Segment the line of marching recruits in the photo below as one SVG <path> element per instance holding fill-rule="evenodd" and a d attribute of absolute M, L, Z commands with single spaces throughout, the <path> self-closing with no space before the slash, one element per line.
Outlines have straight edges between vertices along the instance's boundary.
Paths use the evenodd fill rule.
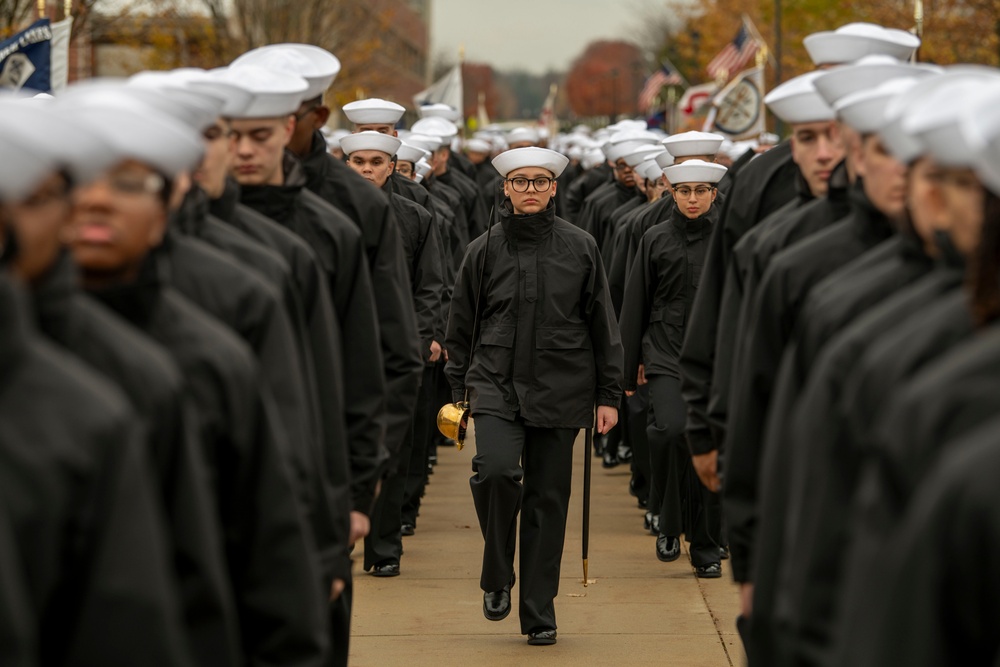
<path fill-rule="evenodd" d="M 74 84 L 56 98 L 0 97 L 0 550 L 0 662 L 4 665 L 345 665 L 350 635 L 352 549 L 364 540 L 364 570 L 382 578 L 402 574 L 402 537 L 413 534 L 438 443 L 433 417 L 442 404 L 467 401 L 479 435 L 470 486 L 484 536 L 483 615 L 494 622 L 507 618 L 518 585 L 520 630 L 534 646 L 557 642 L 555 611 L 575 436 L 595 418 L 605 467 L 631 462 L 631 484 L 660 561 L 676 561 L 686 538 L 696 576 L 716 579 L 727 556 L 741 588 L 740 630 L 752 665 L 997 664 L 1000 585 L 989 565 L 1000 541 L 997 507 L 1000 276 L 1000 71 L 980 66 L 935 67 L 908 62 L 920 42 L 907 32 L 852 23 L 804 40 L 817 70 L 781 84 L 764 98 L 791 136 L 768 150 L 728 145 L 717 135 L 688 131 L 668 138 L 633 121 L 551 137 L 531 128 L 476 134 L 458 153 L 458 112 L 444 105 L 427 106 L 408 132 L 395 130 L 406 109 L 374 98 L 344 106 L 352 130 L 327 138 L 324 93 L 340 70 L 336 57 L 314 46 L 283 44 L 254 49 L 219 71 L 186 69 Z"/>
<path fill-rule="evenodd" d="M 341 68 L 335 56 L 317 47 L 284 43 L 255 49 L 223 69 L 141 73 L 127 80 L 84 81 L 49 99 L 9 95 L 0 99 L 0 368 L 0 529 L 3 533 L 0 561 L 0 663 L 7 665 L 346 665 L 351 611 L 351 550 L 364 536 L 377 544 L 385 525 L 380 508 L 394 501 L 409 464 L 408 453 L 425 365 L 438 358 L 444 323 L 440 232 L 430 213 L 387 187 L 380 151 L 394 148 L 358 134 L 351 151 L 366 156 L 348 164 L 331 156 L 321 131 L 331 113 L 321 99 Z"/>
<path fill-rule="evenodd" d="M 720 490 L 735 579 L 741 584 L 741 629 L 751 665 L 994 665 L 998 657 L 996 582 L 988 564 L 999 536 L 994 483 L 1000 430 L 995 422 L 999 356 L 994 331 L 1000 285 L 996 233 L 1000 130 L 995 111 L 1000 95 L 1000 71 L 980 66 L 937 67 L 909 62 L 920 41 L 909 33 L 865 23 L 808 36 L 804 43 L 818 69 L 783 83 L 764 100 L 789 129 L 791 138 L 737 170 L 709 245 L 680 356 L 680 390 L 687 404 L 686 433 L 695 468 L 706 488 Z"/>
<path fill-rule="evenodd" d="M 690 132 L 668 138 L 627 121 L 586 138 L 581 131 L 561 139 L 587 168 L 568 182 L 558 211 L 593 236 L 604 259 L 624 346 L 626 400 L 619 427 L 601 453 L 609 467 L 631 452 L 631 492 L 647 510 L 645 526 L 657 535 L 655 554 L 663 562 L 678 558 L 683 533 L 698 577 L 719 576 L 719 561 L 731 554 L 734 577 L 741 585 L 740 630 L 752 665 L 998 664 L 999 587 L 989 565 L 1000 536 L 995 479 L 1000 459 L 1000 423 L 996 423 L 1000 349 L 992 329 L 1000 311 L 998 175 L 1000 171 L 1000 71 L 980 66 L 939 67 L 910 62 L 920 42 L 913 34 L 870 24 L 851 24 L 804 39 L 817 70 L 778 85 L 764 100 L 790 134 L 773 148 L 734 155 L 728 172 L 719 166 L 722 138 Z"/>

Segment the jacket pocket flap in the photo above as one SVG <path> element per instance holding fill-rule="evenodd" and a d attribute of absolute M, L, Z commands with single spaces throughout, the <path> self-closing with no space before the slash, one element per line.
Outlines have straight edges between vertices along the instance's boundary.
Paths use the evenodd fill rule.
<path fill-rule="evenodd" d="M 482 329 L 480 337 L 480 343 L 484 345 L 492 345 L 509 348 L 513 347 L 515 331 L 513 327 L 508 327 L 497 326 L 493 327 L 487 327 Z"/>
<path fill-rule="evenodd" d="M 650 316 L 650 322 L 663 322 L 678 326 L 684 325 L 684 317 L 683 306 L 680 304 L 670 304 L 665 307 L 653 310 Z"/>
<path fill-rule="evenodd" d="M 541 328 L 536 331 L 536 349 L 591 349 L 589 330 L 584 328 Z"/>

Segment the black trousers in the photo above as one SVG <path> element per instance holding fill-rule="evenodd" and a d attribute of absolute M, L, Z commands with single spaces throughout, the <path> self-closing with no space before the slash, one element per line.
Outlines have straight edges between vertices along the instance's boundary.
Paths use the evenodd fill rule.
<path fill-rule="evenodd" d="M 481 579 L 481 589 L 488 592 L 500 590 L 509 583 L 513 572 L 517 533 L 517 518 L 520 511 L 519 615 L 522 634 L 556 627 L 554 600 L 558 592 L 560 569 L 571 488 L 573 444 L 579 429 L 549 429 L 526 426 L 520 418 L 513 421 L 487 415 L 474 415 L 477 452 L 472 462 L 474 474 L 469 482 L 485 543 Z"/>
<path fill-rule="evenodd" d="M 627 420 L 627 427 L 633 453 L 631 468 L 632 474 L 632 488 L 639 500 L 649 500 L 649 494 L 651 475 L 650 457 L 647 433 L 647 426 L 649 406 L 649 385 L 638 386 L 635 395 L 626 398 L 627 408 L 623 413 L 628 415 Z"/>
<path fill-rule="evenodd" d="M 436 363 L 425 367 L 423 374 L 423 379 L 417 400 L 412 429 L 412 448 L 404 485 L 404 492 L 402 506 L 402 522 L 415 526 L 428 476 L 427 467 L 431 441 L 437 431 L 436 417 L 441 405 L 436 405 L 437 383 L 439 371 Z"/>
<path fill-rule="evenodd" d="M 660 534 L 677 537 L 685 533 L 690 544 L 692 565 L 698 566 L 720 561 L 719 546 L 721 542 L 721 509 L 719 495 L 708 491 L 696 477 L 684 436 L 684 426 L 686 418 L 686 405 L 681 394 L 680 380 L 660 375 L 649 378 L 650 414 L 647 432 L 649 445 L 652 481 L 650 496 L 650 508 L 656 513 L 657 507 L 652 504 L 654 498 L 659 498 Z"/>
<path fill-rule="evenodd" d="M 331 650 L 325 667 L 346 667 L 348 662 L 351 622 L 353 595 L 353 578 L 349 575 L 345 582 L 345 589 L 337 600 L 329 603 L 331 635 Z"/>

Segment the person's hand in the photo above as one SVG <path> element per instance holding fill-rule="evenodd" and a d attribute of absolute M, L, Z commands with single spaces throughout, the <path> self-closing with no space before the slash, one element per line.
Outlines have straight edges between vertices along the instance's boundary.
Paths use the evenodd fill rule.
<path fill-rule="evenodd" d="M 740 595 L 741 615 L 744 617 L 749 619 L 752 615 L 753 597 L 753 589 L 754 587 L 752 583 L 740 583 Z"/>
<path fill-rule="evenodd" d="M 444 361 L 447 362 L 449 361 L 449 355 L 447 349 L 443 349 L 443 353 Z"/>
<path fill-rule="evenodd" d="M 336 601 L 343 592 L 346 585 L 344 579 L 334 579 L 331 586 L 329 601 L 331 602 Z"/>
<path fill-rule="evenodd" d="M 429 362 L 437 362 L 440 358 L 442 354 L 442 348 L 440 344 L 436 341 L 432 341 L 430 347 L 430 351 Z"/>
<path fill-rule="evenodd" d="M 368 535 L 370 531 L 370 521 L 369 517 L 361 512 L 355 511 L 351 511 L 350 516 L 350 529 L 349 544 L 352 548 L 358 540 L 362 539 Z"/>
<path fill-rule="evenodd" d="M 598 406 L 597 411 L 597 430 L 599 434 L 607 434 L 618 422 L 618 412 L 617 408 L 606 406 Z"/>
<path fill-rule="evenodd" d="M 715 493 L 719 492 L 721 488 L 721 482 L 718 475 L 718 450 L 713 450 L 705 454 L 692 455 L 692 462 L 696 473 L 702 484 L 709 490 Z"/>
<path fill-rule="evenodd" d="M 647 380 L 645 374 L 644 364 L 639 364 L 638 370 L 637 385 L 640 386 L 647 384 Z"/>

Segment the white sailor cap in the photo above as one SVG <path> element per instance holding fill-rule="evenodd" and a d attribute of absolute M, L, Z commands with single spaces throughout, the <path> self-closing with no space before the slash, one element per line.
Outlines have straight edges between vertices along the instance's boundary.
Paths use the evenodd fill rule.
<path fill-rule="evenodd" d="M 390 101 L 377 98 L 370 98 L 349 103 L 343 106 L 343 111 L 348 120 L 357 125 L 373 124 L 378 125 L 395 125 L 405 113 L 405 107 Z"/>
<path fill-rule="evenodd" d="M 74 114 L 60 110 L 51 97 L 17 101 L 10 99 L 0 100 L 0 135 L 9 135 L 15 139 L 20 136 L 29 147 L 48 153 L 58 168 L 65 168 L 76 185 L 90 182 L 118 161 L 110 147 L 85 125 L 76 120 Z"/>
<path fill-rule="evenodd" d="M 715 184 L 726 174 L 727 168 L 721 165 L 700 160 L 690 160 L 681 164 L 668 167 L 663 170 L 667 178 L 672 185 L 676 185 L 684 183 L 708 183 Z"/>
<path fill-rule="evenodd" d="M 415 179 L 418 183 L 431 173 L 433 169 L 432 165 L 425 159 L 422 158 L 414 164 L 414 170 L 418 177 Z"/>
<path fill-rule="evenodd" d="M 492 160 L 492 164 L 501 176 L 506 178 L 509 173 L 519 168 L 532 167 L 539 167 L 549 171 L 557 178 L 563 171 L 569 162 L 568 158 L 555 151 L 537 147 L 525 147 L 505 151 Z"/>
<path fill-rule="evenodd" d="M 201 131 L 213 124 L 221 114 L 226 102 L 225 96 L 219 91 L 205 88 L 197 89 L 189 86 L 185 77 L 169 71 L 145 71 L 133 75 L 128 81 L 128 85 L 157 91 L 168 97 L 171 105 L 163 110 Z"/>
<path fill-rule="evenodd" d="M 461 117 L 461 113 L 455 108 L 443 103 L 435 103 L 419 106 L 417 110 L 421 119 L 426 118 L 439 117 L 454 122 L 458 122 Z"/>
<path fill-rule="evenodd" d="M 885 111 L 891 101 L 919 83 L 916 77 L 902 77 L 888 80 L 875 88 L 870 90 L 863 90 L 845 96 L 836 103 L 835 110 L 841 120 L 861 134 L 867 134 L 879 131 L 886 123 Z"/>
<path fill-rule="evenodd" d="M 648 126 L 645 120 L 625 119 L 608 126 L 607 128 L 611 133 L 630 131 L 646 131 Z"/>
<path fill-rule="evenodd" d="M 342 139 L 351 134 L 347 130 L 339 129 L 338 130 L 334 130 L 325 135 L 325 140 L 329 149 L 340 149 Z"/>
<path fill-rule="evenodd" d="M 663 139 L 661 143 L 674 158 L 683 157 L 709 155 L 714 156 L 719 150 L 724 140 L 722 135 L 711 133 L 692 131 L 673 135 Z"/>
<path fill-rule="evenodd" d="M 444 143 L 440 137 L 416 133 L 412 133 L 406 136 L 405 140 L 407 144 L 412 145 L 432 153 L 442 146 Z"/>
<path fill-rule="evenodd" d="M 465 142 L 464 147 L 468 152 L 484 153 L 488 153 L 492 152 L 492 145 L 490 142 L 483 139 L 473 138 Z"/>
<path fill-rule="evenodd" d="M 989 86 L 974 104 L 963 104 L 961 128 L 967 144 L 973 147 L 973 162 L 975 171 L 985 186 L 995 194 L 1000 195 L 1000 117 L 996 112 L 1000 99 L 1000 86 Z"/>
<path fill-rule="evenodd" d="M 228 81 L 212 72 L 196 68 L 180 68 L 170 72 L 177 83 L 191 90 L 215 95 L 223 99 L 223 105 L 219 115 L 225 117 L 231 117 L 242 113 L 252 101 L 253 96 L 249 91 Z"/>
<path fill-rule="evenodd" d="M 871 54 L 884 54 L 900 60 L 905 60 L 910 58 L 921 42 L 915 35 L 902 30 L 887 28 L 871 23 L 851 23 L 832 31 L 817 32 L 806 37 L 802 42 L 815 65 L 833 64 L 851 62 Z"/>
<path fill-rule="evenodd" d="M 174 178 L 180 173 L 196 167 L 202 158 L 205 143 L 198 131 L 137 98 L 130 104 L 122 98 L 115 100 L 102 99 L 83 106 L 79 105 L 77 98 L 71 99 L 60 98 L 60 110 L 64 113 L 73 113 L 76 121 L 83 125 L 109 147 L 114 157 L 112 164 L 130 159 L 143 163 L 169 178 Z M 95 97 L 107 98 L 98 93 Z"/>
<path fill-rule="evenodd" d="M 298 75 L 266 68 L 250 64 L 238 64 L 218 71 L 216 75 L 225 81 L 241 87 L 253 96 L 244 110 L 232 117 L 236 119 L 269 118 L 286 116 L 296 113 L 303 100 L 307 99 L 308 85 L 306 80 Z"/>
<path fill-rule="evenodd" d="M 122 106 L 130 108 L 137 103 L 141 103 L 177 120 L 200 132 L 217 118 L 221 103 L 216 97 L 211 99 L 194 92 L 182 91 L 144 84 L 138 85 L 120 78 L 102 78 L 98 77 L 74 83 L 62 92 L 57 99 L 61 109 L 68 109 L 74 106 Z"/>
<path fill-rule="evenodd" d="M 39 151 L 4 133 L 0 133 L 0 151 L 3 155 L 0 165 L 0 202 L 18 202 L 34 192 L 39 185 L 59 167 L 50 153 Z"/>
<path fill-rule="evenodd" d="M 405 161 L 415 163 L 422 159 L 430 157 L 431 153 L 427 150 L 403 141 L 401 145 L 397 150 L 396 155 L 398 161 Z"/>
<path fill-rule="evenodd" d="M 285 73 L 293 74 L 305 79 L 308 85 L 300 102 L 321 96 L 329 88 L 341 69 L 340 61 L 331 53 L 317 46 L 307 44 L 283 43 L 263 46 L 244 53 L 233 61 L 230 67 L 241 67 L 245 65 L 253 65 Z"/>
<path fill-rule="evenodd" d="M 641 163 L 635 168 L 635 172 L 648 181 L 655 181 L 664 175 L 663 169 L 658 165 L 654 159 L 650 159 Z"/>
<path fill-rule="evenodd" d="M 972 167 L 975 148 L 968 143 L 968 137 L 961 129 L 964 106 L 977 104 L 987 91 L 1000 85 L 1000 72 L 990 67 L 966 65 L 949 68 L 945 74 L 928 81 L 919 102 L 911 111 L 904 114 L 902 125 L 903 131 L 915 135 L 937 164 L 948 167 Z"/>
<path fill-rule="evenodd" d="M 566 155 L 572 160 L 578 161 L 582 159 L 585 151 L 581 146 L 577 145 L 571 145 L 566 151 Z"/>
<path fill-rule="evenodd" d="M 606 162 L 606 157 L 603 151 L 599 148 L 590 148 L 585 151 L 581 161 L 583 168 L 588 170 L 598 166 L 601 164 Z"/>
<path fill-rule="evenodd" d="M 655 157 L 666 150 L 661 144 L 654 144 L 652 145 L 645 145 L 637 148 L 631 152 L 623 156 L 624 161 L 631 167 L 634 168 L 644 161 L 655 159 Z"/>
<path fill-rule="evenodd" d="M 525 143 L 537 144 L 540 140 L 541 136 L 537 129 L 528 127 L 516 127 L 506 134 L 505 138 L 508 145 L 516 143 Z"/>
<path fill-rule="evenodd" d="M 442 117 L 435 116 L 420 119 L 414 123 L 411 129 L 414 133 L 428 135 L 442 138 L 442 144 L 449 144 L 452 139 L 458 135 L 458 129 L 454 122 Z"/>
<path fill-rule="evenodd" d="M 401 140 L 393 136 L 372 131 L 365 131 L 344 136 L 340 142 L 340 146 L 344 153 L 349 155 L 357 151 L 379 151 L 387 154 L 391 157 L 395 155 L 401 144 Z"/>
<path fill-rule="evenodd" d="M 793 124 L 828 121 L 836 119 L 834 111 L 818 92 L 814 85 L 814 80 L 823 73 L 815 71 L 801 75 L 783 83 L 776 87 L 765 96 L 764 101 L 773 114 L 786 123 Z"/>
<path fill-rule="evenodd" d="M 658 143 L 659 137 L 653 133 L 643 130 L 630 129 L 617 132 L 601 147 L 610 162 L 616 162 L 624 156 L 645 145 L 650 145 Z"/>
<path fill-rule="evenodd" d="M 823 71 L 816 76 L 812 84 L 828 105 L 833 106 L 843 97 L 856 92 L 870 90 L 891 79 L 902 77 L 914 77 L 919 78 L 940 70 L 930 65 L 914 65 L 900 61 L 885 55 L 872 55 L 863 58 L 855 62 Z"/>
<path fill-rule="evenodd" d="M 660 167 L 664 169 L 673 165 L 675 161 L 673 156 L 668 150 L 664 152 L 659 154 L 654 158 L 656 162 Z"/>

